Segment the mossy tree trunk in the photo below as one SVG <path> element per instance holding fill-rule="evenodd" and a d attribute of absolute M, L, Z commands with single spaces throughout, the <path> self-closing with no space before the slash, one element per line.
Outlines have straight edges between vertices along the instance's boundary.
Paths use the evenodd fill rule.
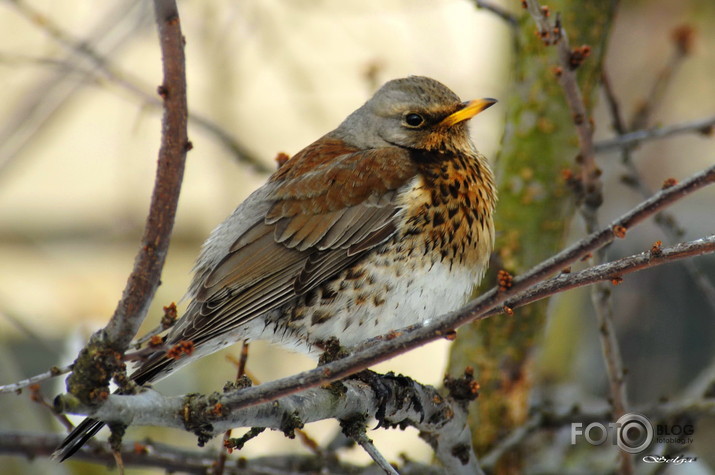
<path fill-rule="evenodd" d="M 506 126 L 502 148 L 496 162 L 496 169 L 499 192 L 496 220 L 497 237 L 496 258 L 483 284 L 484 288 L 494 286 L 496 272 L 501 268 L 517 275 L 562 248 L 566 229 L 575 209 L 571 194 L 561 177 L 564 169 L 576 169 L 575 159 L 578 154 L 578 140 L 572 117 L 555 73 L 558 62 L 556 46 L 545 46 L 537 34 L 536 24 L 524 9 L 516 33 L 512 93 L 504 101 L 507 111 Z M 502 315 L 461 328 L 451 350 L 449 374 L 461 374 L 466 366 L 473 366 L 481 388 L 479 397 L 470 413 L 474 444 L 478 454 L 486 453 L 507 434 L 526 420 L 532 382 L 530 366 L 533 350 L 540 340 L 546 320 L 547 302 L 543 301 L 515 311 L 513 316 Z M 615 9 L 615 1 L 576 2 L 565 0 L 555 0 L 548 4 L 552 18 L 558 11 L 572 47 L 588 44 L 591 48 L 590 56 L 578 71 L 579 82 L 587 108 L 591 110 L 597 91 L 606 40 Z M 513 452 L 502 457 L 498 472 L 510 472 L 521 468 L 521 454 Z"/>

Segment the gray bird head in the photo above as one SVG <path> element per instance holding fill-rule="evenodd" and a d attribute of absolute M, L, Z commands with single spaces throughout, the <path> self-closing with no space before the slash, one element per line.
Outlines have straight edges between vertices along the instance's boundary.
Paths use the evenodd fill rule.
<path fill-rule="evenodd" d="M 411 76 L 406 78 L 397 79 L 387 82 L 365 104 L 350 115 L 331 135 L 341 139 L 349 144 L 363 149 L 393 146 L 423 150 L 462 150 L 466 147 L 472 148 L 466 125 L 467 120 L 496 102 L 494 99 L 481 99 L 463 103 L 458 96 L 443 84 L 431 78 L 420 76 Z"/>

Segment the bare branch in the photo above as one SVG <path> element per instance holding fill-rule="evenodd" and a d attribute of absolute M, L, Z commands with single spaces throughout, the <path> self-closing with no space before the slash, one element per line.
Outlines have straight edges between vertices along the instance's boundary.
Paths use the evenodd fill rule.
<path fill-rule="evenodd" d="M 621 354 L 615 327 L 612 291 L 608 284 L 602 282 L 593 286 L 590 293 L 599 330 L 598 335 L 601 346 L 609 387 L 609 393 L 616 419 L 628 412 L 629 405 L 624 366 Z M 602 258 L 592 262 L 603 262 Z M 624 452 L 623 457 L 629 456 Z M 615 276 L 616 280 L 621 277 Z M 633 470 L 628 470 L 629 474 Z"/>
<path fill-rule="evenodd" d="M 580 153 L 578 162 L 580 167 L 579 194 L 580 210 L 588 232 L 592 233 L 599 228 L 597 211 L 603 200 L 600 173 L 595 161 L 592 120 L 584 102 L 576 76 L 576 69 L 590 53 L 590 47 L 585 46 L 575 50 L 571 50 L 567 33 L 558 18 L 552 27 L 546 13 L 537 0 L 526 0 L 527 9 L 539 27 L 540 33 L 546 44 L 555 44 L 559 54 L 559 67 L 557 76 L 564 91 L 567 103 L 572 115 L 579 141 Z M 599 330 L 599 338 L 601 345 L 615 413 L 620 417 L 626 412 L 628 405 L 623 366 L 613 318 L 613 309 L 610 289 L 599 283 L 591 287 L 591 295 Z M 633 462 L 628 453 L 620 453 L 622 473 L 633 473 Z M 590 259 L 591 264 L 599 264 L 605 260 L 605 252 L 595 252 Z"/>
<path fill-rule="evenodd" d="M 645 98 L 636 111 L 630 122 L 629 129 L 634 130 L 646 127 L 657 108 L 663 104 L 663 100 L 669 87 L 672 83 L 673 78 L 679 70 L 683 63 L 683 60 L 690 54 L 693 32 L 692 28 L 683 24 L 672 32 L 672 37 L 674 45 L 671 55 L 664 67 L 656 76 L 656 78 Z"/>
<path fill-rule="evenodd" d="M 188 109 L 187 105 L 184 48 L 184 40 L 181 32 L 177 8 L 173 1 L 156 0 L 155 5 L 156 20 L 158 25 L 164 70 L 164 80 L 159 92 L 165 103 L 161 145 L 154 191 L 141 248 L 120 303 L 105 331 L 113 346 L 123 349 L 127 348 L 144 318 L 157 287 L 167 250 L 175 216 L 183 175 L 186 153 L 191 147 L 187 134 Z"/>
<path fill-rule="evenodd" d="M 164 71 L 164 80 L 158 91 L 164 100 L 165 108 L 162 129 L 162 139 L 153 194 L 141 246 L 121 299 L 113 316 L 105 328 L 94 334 L 76 361 L 73 372 L 67 379 L 68 390 L 86 404 L 96 399 L 95 388 L 106 388 L 112 375 L 122 367 L 121 355 L 127 348 L 145 317 L 159 283 L 173 226 L 183 176 L 186 154 L 191 146 L 187 136 L 187 106 L 184 49 L 184 40 L 181 32 L 177 8 L 173 1 L 157 0 L 154 5 L 161 43 Z M 108 370 L 95 375 L 98 361 Z"/>
<path fill-rule="evenodd" d="M 356 441 L 368 454 L 376 464 L 379 467 L 388 475 L 400 475 L 391 464 L 384 457 L 375 446 L 372 440 L 368 438 L 363 427 L 363 430 L 355 437 Z"/>
<path fill-rule="evenodd" d="M 615 150 L 626 147 L 632 147 L 646 141 L 661 139 L 680 134 L 691 133 L 697 133 L 708 136 L 712 134 L 713 128 L 715 125 L 715 116 L 704 118 L 661 127 L 657 127 L 640 130 L 624 134 L 612 139 L 602 141 L 595 143 L 595 152 L 600 153 Z"/>
<path fill-rule="evenodd" d="M 576 76 L 576 69 L 591 50 L 587 46 L 573 51 L 569 45 L 568 36 L 558 17 L 554 25 L 548 20 L 547 11 L 539 4 L 538 0 L 526 0 L 526 7 L 539 28 L 541 36 L 546 44 L 556 45 L 558 50 L 559 64 L 557 76 L 565 94 L 567 104 L 572 114 L 578 137 L 580 150 L 579 161 L 580 172 L 578 200 L 587 231 L 591 233 L 598 229 L 598 217 L 597 212 L 602 202 L 602 184 L 600 178 L 600 172 L 595 162 L 592 121 L 585 105 Z M 627 408 L 627 395 L 622 361 L 615 330 L 610 289 L 600 283 L 591 287 L 591 296 L 599 328 L 599 336 L 615 412 L 619 416 L 625 413 Z M 632 461 L 628 454 L 622 453 L 622 469 L 624 473 L 633 473 Z M 592 265 L 602 263 L 605 259 L 605 252 L 595 252 L 590 259 Z"/>
<path fill-rule="evenodd" d="M 591 49 L 572 50 L 568 43 L 568 37 L 558 19 L 553 27 L 549 21 L 546 13 L 537 0 L 526 0 L 525 5 L 539 27 L 540 34 L 546 44 L 556 44 L 559 51 L 560 66 L 557 75 L 565 93 L 567 103 L 572 113 L 578 134 L 580 149 L 580 183 L 582 196 L 580 209 L 588 232 L 594 232 L 598 227 L 597 210 L 602 201 L 601 183 L 599 177 L 599 171 L 594 161 L 593 129 L 576 78 L 575 70 L 579 63 L 574 61 L 575 58 L 581 61 Z M 625 382 L 625 375 L 613 318 L 613 306 L 610 289 L 602 283 L 598 283 L 591 288 L 591 296 L 599 328 L 598 334 L 602 349 L 615 413 L 619 416 L 625 413 L 628 407 L 628 398 Z M 621 453 L 621 469 L 623 473 L 633 473 L 633 461 L 627 453 Z M 669 66 L 672 71 L 686 52 L 686 48 L 679 48 Z M 655 92 L 664 93 L 669 75 L 663 75 L 655 86 Z M 592 265 L 602 263 L 605 259 L 605 252 L 595 252 L 591 258 Z M 639 118 L 645 121 L 651 110 L 646 103 Z M 614 119 L 617 126 L 622 124 Z"/>
<path fill-rule="evenodd" d="M 483 0 L 473 0 L 473 2 L 478 9 L 483 9 L 488 11 L 496 15 L 500 18 L 508 23 L 512 27 L 516 27 L 518 22 L 515 16 L 513 15 L 507 10 L 491 2 Z"/>
<path fill-rule="evenodd" d="M 227 443 L 231 438 L 232 430 L 228 429 L 224 434 L 223 439 L 223 446 L 224 450 L 221 450 L 215 464 L 214 475 L 222 475 L 224 472 L 226 462 L 229 451 Z M 245 374 L 248 357 L 249 343 L 245 340 L 242 344 L 240 358 L 237 362 L 237 373 L 235 381 L 237 384 Z M 252 380 L 255 385 L 257 382 Z"/>
<path fill-rule="evenodd" d="M 146 104 L 159 109 L 164 105 L 162 100 L 147 92 L 147 88 L 134 79 L 132 74 L 118 69 L 109 58 L 103 55 L 93 46 L 91 41 L 80 39 L 22 0 L 14 0 L 11 2 L 18 12 L 66 49 L 71 55 L 83 58 L 89 62 L 91 67 L 87 69 L 83 68 L 80 72 L 95 79 L 100 78 L 106 80 L 128 92 L 133 96 Z M 218 124 L 194 111 L 189 118 L 189 122 L 208 132 L 240 162 L 251 167 L 258 172 L 267 174 L 273 171 L 270 165 L 259 159 L 244 145 Z M 73 66 L 70 62 L 68 66 L 71 70 Z"/>
<path fill-rule="evenodd" d="M 51 367 L 48 371 L 14 383 L 0 386 L 0 394 L 20 391 L 22 389 L 31 385 L 36 384 L 51 378 L 65 374 L 71 371 L 72 365 L 61 367 Z"/>
<path fill-rule="evenodd" d="M 507 301 L 506 305 L 513 307 L 522 306 L 532 302 L 563 291 L 603 281 L 612 281 L 616 286 L 620 283 L 623 275 L 686 258 L 715 252 L 715 234 L 705 238 L 678 244 L 672 247 L 659 249 L 656 253 L 650 250 L 642 253 L 592 267 L 576 273 L 564 274 L 536 285 L 514 298 Z M 492 310 L 484 315 L 495 314 L 500 312 Z"/>
<path fill-rule="evenodd" d="M 630 147 L 622 147 L 621 152 L 622 162 L 628 171 L 628 175 L 622 178 L 622 182 L 637 191 L 645 198 L 652 195 L 652 191 L 645 182 L 642 175 L 633 161 Z M 695 261 L 688 260 L 683 262 L 683 266 L 711 308 L 715 313 L 715 286 L 699 267 Z M 605 72 L 602 76 L 602 83 L 606 99 L 611 115 L 614 130 L 621 135 L 627 133 L 625 121 L 621 113 L 621 109 L 608 76 Z M 665 235 L 670 244 L 677 242 L 683 235 L 684 231 L 680 226 L 676 217 L 671 213 L 664 211 L 657 214 L 655 222 Z M 659 89 L 664 89 L 665 85 L 661 85 Z M 647 119 L 646 114 L 640 117 Z"/>
<path fill-rule="evenodd" d="M 63 67 L 38 82 L 23 99 L 11 115 L 12 121 L 0 127 L 0 174 L 10 167 L 23 149 L 32 139 L 62 108 L 74 94 L 81 89 L 83 79 L 70 75 L 71 68 Z M 105 54 L 116 51 L 127 44 L 127 40 L 135 34 L 136 28 L 127 28 L 126 19 L 132 15 L 137 19 L 142 13 L 132 7 L 137 6 L 141 7 L 142 2 L 117 1 L 94 27 L 84 44 L 93 43 L 99 39 L 103 41 Z M 42 15 L 36 16 L 33 9 L 24 2 L 19 2 L 19 11 L 36 25 L 42 24 Z M 73 63 L 75 52 L 60 62 Z M 6 2 L 13 4 L 17 2 Z"/>
<path fill-rule="evenodd" d="M 211 469 L 216 452 L 211 450 L 184 449 L 164 444 L 144 440 L 123 443 L 121 450 L 121 456 L 125 467 L 156 467 L 170 473 L 177 472 L 204 475 Z M 362 467 L 340 462 L 334 458 L 323 458 L 313 455 L 288 455 L 272 454 L 268 456 L 247 459 L 239 455 L 231 456 L 227 462 L 226 472 L 237 475 L 258 475 L 290 473 L 294 475 L 307 474 L 314 474 L 317 466 L 323 467 L 326 472 L 335 475 L 357 475 L 362 473 L 375 475 L 372 466 Z M 0 455 L 23 455 L 30 460 L 51 454 L 53 450 L 62 440 L 61 436 L 50 434 L 11 433 L 0 433 Z M 115 460 L 108 445 L 92 440 L 92 450 L 84 450 L 77 453 L 74 459 L 114 467 Z M 408 461 L 403 464 L 404 473 L 415 473 L 441 475 L 444 470 Z M 302 470 L 298 467 L 308 467 Z"/>

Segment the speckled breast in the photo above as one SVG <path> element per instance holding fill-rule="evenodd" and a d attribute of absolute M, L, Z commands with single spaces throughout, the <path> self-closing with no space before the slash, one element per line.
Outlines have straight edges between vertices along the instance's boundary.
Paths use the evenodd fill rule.
<path fill-rule="evenodd" d="M 281 319 L 292 334 L 313 345 L 335 336 L 343 346 L 351 347 L 371 338 L 426 321 L 458 308 L 464 304 L 486 270 L 494 239 L 493 214 L 495 199 L 492 176 L 481 155 L 450 157 L 420 165 L 420 173 L 400 191 L 401 211 L 398 217 L 397 233 L 387 242 L 374 249 L 362 259 L 327 283 L 310 291 L 284 312 Z"/>

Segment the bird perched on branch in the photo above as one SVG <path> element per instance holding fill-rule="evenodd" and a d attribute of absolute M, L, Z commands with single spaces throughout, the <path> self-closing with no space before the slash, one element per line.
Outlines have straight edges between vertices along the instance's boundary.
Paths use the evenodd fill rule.
<path fill-rule="evenodd" d="M 185 343 L 192 349 L 179 357 L 161 350 L 149 356 L 130 377 L 139 385 L 157 380 L 189 362 L 242 340 L 264 339 L 304 352 L 319 353 L 329 339 L 336 338 L 348 350 L 374 337 L 426 321 L 461 307 L 484 274 L 494 242 L 493 214 L 496 198 L 493 176 L 486 159 L 470 141 L 466 121 L 496 102 L 493 98 L 464 102 L 443 84 L 426 77 L 414 76 L 387 82 L 364 105 L 348 116 L 340 126 L 294 155 L 215 229 L 202 248 L 188 294 L 190 301 L 186 312 L 164 339 L 167 346 Z M 62 461 L 73 454 L 103 426 L 102 422 L 88 418 L 75 428 L 55 453 Z"/>

